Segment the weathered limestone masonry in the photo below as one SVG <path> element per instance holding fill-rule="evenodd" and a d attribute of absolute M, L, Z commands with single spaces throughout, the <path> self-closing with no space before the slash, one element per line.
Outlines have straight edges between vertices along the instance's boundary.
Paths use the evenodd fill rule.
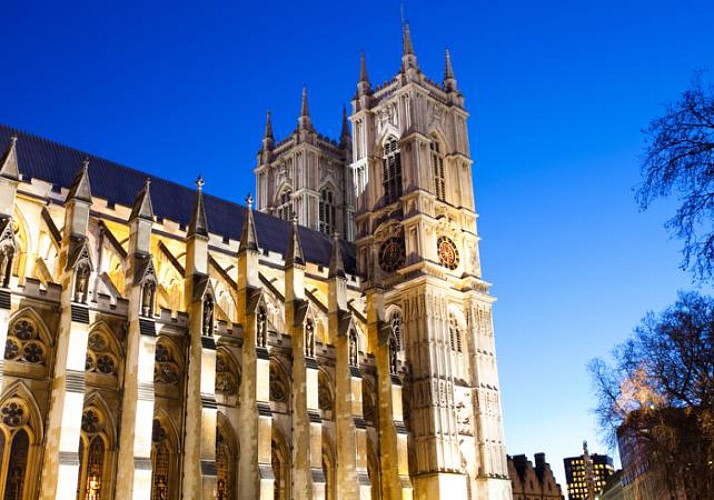
<path fill-rule="evenodd" d="M 275 142 L 269 116 L 256 165 L 257 210 L 207 195 L 200 177 L 194 190 L 145 174 L 0 125 L 0 341 L 5 347 L 0 376 L 0 499 L 280 499 L 357 500 L 510 499 L 489 286 L 481 274 L 465 107 L 447 51 L 443 82 L 434 83 L 421 72 L 406 25 L 401 69 L 390 82 L 372 88 L 364 55 L 350 115 L 345 112 L 339 142 L 320 135 L 312 123 L 304 91 L 297 126 L 285 141 Z"/>

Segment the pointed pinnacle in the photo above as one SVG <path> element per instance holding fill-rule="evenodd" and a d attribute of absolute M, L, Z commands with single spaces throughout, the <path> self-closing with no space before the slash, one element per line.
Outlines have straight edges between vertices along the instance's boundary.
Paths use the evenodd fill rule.
<path fill-rule="evenodd" d="M 410 30 L 409 22 L 405 22 L 403 29 L 403 55 L 414 55 L 413 45 Z"/>
<path fill-rule="evenodd" d="M 254 218 L 252 207 L 253 200 L 251 195 L 249 193 L 246 199 L 247 210 L 246 210 L 244 222 L 241 234 L 238 253 L 239 255 L 249 250 L 257 252 L 259 250 Z"/>
<path fill-rule="evenodd" d="M 444 81 L 455 79 L 451 61 L 450 52 L 448 48 L 446 48 L 445 53 L 445 62 Z"/>
<path fill-rule="evenodd" d="M 273 139 L 272 119 L 271 111 L 269 110 L 268 109 L 266 117 L 266 121 L 264 137 L 266 139 Z"/>
<path fill-rule="evenodd" d="M 333 236 L 333 242 L 329 265 L 328 278 L 346 278 L 342 256 L 339 234 L 336 231 Z"/>
<path fill-rule="evenodd" d="M 91 189 L 88 170 L 90 161 L 88 156 L 83 159 L 81 168 L 78 171 L 67 195 L 66 201 L 73 200 L 80 200 L 91 204 L 92 200 Z"/>
<path fill-rule="evenodd" d="M 20 176 L 16 150 L 17 136 L 13 135 L 10 139 L 9 147 L 4 155 L 0 159 L 0 177 L 12 180 L 19 180 Z"/>
<path fill-rule="evenodd" d="M 364 52 L 362 52 L 360 58 L 360 76 L 359 81 L 360 83 L 364 82 L 369 84 L 369 79 L 367 71 L 366 60 L 366 56 Z"/>
<path fill-rule="evenodd" d="M 199 176 L 196 181 L 197 191 L 196 200 L 192 216 L 187 231 L 187 237 L 198 235 L 206 237 L 208 236 L 208 226 L 203 194 L 202 190 L 205 183 L 200 175 Z"/>
<path fill-rule="evenodd" d="M 342 145 L 344 145 L 351 140 L 348 117 L 346 108 L 343 104 L 342 115 L 342 124 L 340 137 L 340 141 Z"/>
<path fill-rule="evenodd" d="M 291 229 L 289 237 L 287 251 L 285 259 L 285 266 L 290 267 L 296 265 L 304 265 L 305 263 L 298 230 L 298 218 L 294 213 L 291 222 Z"/>
<path fill-rule="evenodd" d="M 309 117 L 310 115 L 308 105 L 307 88 L 305 85 L 302 90 L 302 96 L 301 109 L 300 116 L 303 117 Z"/>
<path fill-rule="evenodd" d="M 153 207 L 150 192 L 151 178 L 146 178 L 144 187 L 138 194 L 133 207 L 129 220 L 131 221 L 137 218 L 153 221 L 154 217 Z"/>

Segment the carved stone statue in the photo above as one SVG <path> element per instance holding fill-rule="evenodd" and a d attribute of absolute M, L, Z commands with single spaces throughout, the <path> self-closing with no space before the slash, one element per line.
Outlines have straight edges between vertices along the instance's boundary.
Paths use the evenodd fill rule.
<path fill-rule="evenodd" d="M 349 363 L 354 366 L 358 366 L 358 355 L 357 336 L 356 332 L 352 331 L 349 337 Z"/>
<path fill-rule="evenodd" d="M 100 480 L 94 475 L 90 477 L 88 483 L 87 500 L 99 500 L 100 484 Z"/>
<path fill-rule="evenodd" d="M 314 357 L 314 328 L 313 323 L 309 321 L 305 328 L 305 355 L 309 357 Z"/>
<path fill-rule="evenodd" d="M 211 336 L 213 329 L 213 312 L 214 314 L 213 305 L 213 300 L 208 296 L 204 302 L 203 317 L 203 326 L 202 330 L 204 336 Z"/>
<path fill-rule="evenodd" d="M 90 272 L 89 266 L 85 263 L 82 263 L 77 266 L 75 288 L 75 292 L 74 296 L 76 302 L 86 303 L 87 296 L 88 290 L 88 284 Z"/>

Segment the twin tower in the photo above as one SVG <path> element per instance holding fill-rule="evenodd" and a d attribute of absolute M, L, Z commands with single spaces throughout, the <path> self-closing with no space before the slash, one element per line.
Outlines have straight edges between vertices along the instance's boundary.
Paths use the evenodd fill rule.
<path fill-rule="evenodd" d="M 382 326 L 385 333 L 369 343 L 394 342 L 385 355 L 404 362 L 402 401 L 404 440 L 409 475 L 401 474 L 402 482 L 408 481 L 416 498 L 458 498 L 499 499 L 512 498 L 508 479 L 491 312 L 492 298 L 488 293 L 489 285 L 481 276 L 470 151 L 463 95 L 459 90 L 447 49 L 442 83 L 436 83 L 420 71 L 408 24 L 404 26 L 401 69 L 389 82 L 373 87 L 369 79 L 364 54 L 349 118 L 345 110 L 339 142 L 319 134 L 312 125 L 305 89 L 297 128 L 285 139 L 276 143 L 269 113 L 255 171 L 258 210 L 285 219 L 296 217 L 300 224 L 328 234 L 338 233 L 355 244 L 356 265 L 366 303 L 367 323 Z M 382 443 L 384 452 L 401 449 L 398 443 Z M 389 359 L 380 359 L 375 346 L 376 365 L 393 366 Z M 392 402 L 380 399 L 380 409 L 393 411 Z M 388 335 L 397 320 L 401 336 Z"/>

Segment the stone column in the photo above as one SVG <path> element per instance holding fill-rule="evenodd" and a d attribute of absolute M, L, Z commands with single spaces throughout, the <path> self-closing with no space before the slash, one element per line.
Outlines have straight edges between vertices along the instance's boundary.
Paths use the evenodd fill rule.
<path fill-rule="evenodd" d="M 59 259 L 62 272 L 61 280 L 62 290 L 60 297 L 60 315 L 53 376 L 40 490 L 42 499 L 75 498 L 78 483 L 79 463 L 78 455 L 85 390 L 85 371 L 86 353 L 89 328 L 89 313 L 86 305 L 91 267 L 90 253 L 86 236 L 89 222 L 89 212 L 92 201 L 88 173 L 88 161 L 85 161 L 75 179 L 67 197 L 63 235 Z"/>
<path fill-rule="evenodd" d="M 339 239 L 335 235 L 328 276 L 328 327 L 335 344 L 335 380 L 336 384 L 335 407 L 335 417 L 337 457 L 336 481 L 344 499 L 370 499 L 370 484 L 367 472 L 366 424 L 362 416 L 362 380 L 358 365 L 356 333 L 346 301 L 346 277 L 343 266 Z"/>
<path fill-rule="evenodd" d="M 151 231 L 154 217 L 147 180 L 145 187 L 138 195 L 130 217 L 129 264 L 126 279 L 129 300 L 128 315 L 127 350 L 123 391 L 116 489 L 116 498 L 150 499 L 152 470 L 151 458 L 152 428 L 148 423 L 154 420 L 154 373 L 156 338 L 156 331 L 153 318 L 154 300 L 157 284 L 151 256 Z"/>
<path fill-rule="evenodd" d="M 270 383 L 269 354 L 266 346 L 267 334 L 267 318 L 263 307 L 258 270 L 259 260 L 259 250 L 252 209 L 250 196 L 247 201 L 247 206 L 238 254 L 238 298 L 237 305 L 238 319 L 243 327 L 242 366 L 241 384 L 239 390 L 241 404 L 239 408 L 239 420 L 242 426 L 239 436 L 240 453 L 238 482 L 239 486 L 238 497 L 247 499 L 274 500 L 274 476 L 271 463 L 272 443 L 272 415 L 269 403 L 269 387 Z"/>
<path fill-rule="evenodd" d="M 386 500 L 411 499 L 413 492 L 409 476 L 407 449 L 407 434 L 404 422 L 402 403 L 402 387 L 400 379 L 395 373 L 390 361 L 390 337 L 392 333 L 389 325 L 384 322 L 384 295 L 382 289 L 372 288 L 367 291 L 367 318 L 370 349 L 374 354 L 377 373 L 378 420 L 377 424 L 380 443 L 378 456 L 381 473 L 381 485 L 382 497 Z"/>
<path fill-rule="evenodd" d="M 317 403 L 317 364 L 314 358 L 314 344 L 315 326 L 307 317 L 309 304 L 304 298 L 304 278 L 305 264 L 300 243 L 297 225 L 297 218 L 293 218 L 285 266 L 285 296 L 286 324 L 290 330 L 293 355 L 292 374 L 292 443 L 293 495 L 295 499 L 323 499 L 325 495 L 325 481 L 321 464 L 322 446 L 321 423 Z"/>
<path fill-rule="evenodd" d="M 186 252 L 186 297 L 188 314 L 189 343 L 186 384 L 185 419 L 182 490 L 184 499 L 214 498 L 217 481 L 215 454 L 217 408 L 215 397 L 215 375 L 216 347 L 213 335 L 215 297 L 208 275 L 208 227 L 202 192 L 203 182 L 200 176 L 197 182 L 197 197 L 191 221 L 187 229 Z"/>

